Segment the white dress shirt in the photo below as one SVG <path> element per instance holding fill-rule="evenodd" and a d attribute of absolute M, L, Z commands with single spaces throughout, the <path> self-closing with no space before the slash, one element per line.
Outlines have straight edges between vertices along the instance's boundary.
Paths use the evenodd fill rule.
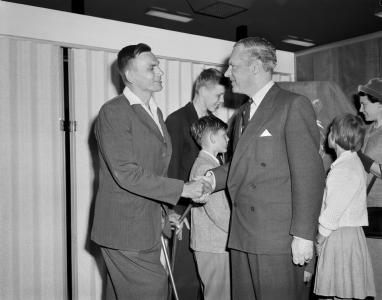
<path fill-rule="evenodd" d="M 157 110 L 158 110 L 158 106 L 155 102 L 152 96 L 151 98 L 150 98 L 147 105 L 136 95 L 126 86 L 124 87 L 123 93 L 125 96 L 129 101 L 131 105 L 137 104 L 142 106 L 154 121 L 156 124 L 162 135 L 163 137 L 163 131 L 159 121 Z"/>
<path fill-rule="evenodd" d="M 275 81 L 271 80 L 263 87 L 258 91 L 251 97 L 253 101 L 250 107 L 250 115 L 249 119 L 250 121 L 252 117 L 260 104 L 270 89 L 274 84 L 274 82 Z"/>

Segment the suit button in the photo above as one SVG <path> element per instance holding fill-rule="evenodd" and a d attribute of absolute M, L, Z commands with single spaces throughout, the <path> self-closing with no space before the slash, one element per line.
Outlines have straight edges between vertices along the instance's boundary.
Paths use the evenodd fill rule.
<path fill-rule="evenodd" d="M 266 163 L 262 162 L 260 165 L 263 167 L 266 167 Z"/>
<path fill-rule="evenodd" d="M 254 212 L 254 208 L 255 207 L 251 206 L 250 209 L 253 213 Z"/>
<path fill-rule="evenodd" d="M 236 207 L 237 207 L 237 203 L 233 203 L 233 206 Z"/>

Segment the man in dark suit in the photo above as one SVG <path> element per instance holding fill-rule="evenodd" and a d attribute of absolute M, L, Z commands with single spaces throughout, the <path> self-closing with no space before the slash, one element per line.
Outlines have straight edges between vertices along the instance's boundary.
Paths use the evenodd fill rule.
<path fill-rule="evenodd" d="M 304 283 L 304 270 L 302 266 L 313 257 L 313 240 L 316 233 L 318 216 L 320 211 L 324 186 L 324 170 L 319 151 L 319 141 L 320 137 L 316 124 L 316 117 L 310 101 L 304 97 L 279 88 L 272 80 L 272 73 L 277 61 L 275 48 L 265 39 L 252 37 L 241 40 L 235 44 L 229 60 L 229 67 L 225 74 L 232 82 L 233 92 L 248 95 L 252 100 L 240 107 L 234 126 L 234 151 L 231 163 L 213 170 L 210 174 L 215 181 L 217 191 L 227 186 L 233 205 L 228 246 L 231 250 L 232 280 L 233 300 L 259 299 L 264 300 L 296 300 L 309 298 L 309 289 Z"/>
<path fill-rule="evenodd" d="M 202 180 L 186 183 L 180 180 L 167 178 L 167 171 L 172 151 L 170 138 L 165 126 L 161 112 L 152 98 L 152 94 L 162 89 L 161 77 L 163 73 L 159 67 L 159 62 L 151 51 L 150 47 L 144 44 L 126 46 L 118 54 L 118 68 L 126 86 L 122 94 L 102 105 L 95 127 L 95 132 L 98 144 L 100 163 L 100 179 L 95 206 L 95 211 L 91 236 L 93 241 L 100 245 L 102 254 L 107 268 L 107 282 L 106 299 L 148 300 L 166 299 L 168 287 L 167 274 L 160 261 L 161 247 L 160 239 L 163 228 L 167 228 L 167 204 L 176 205 L 180 196 L 193 197 L 206 191 L 207 186 Z"/>
<path fill-rule="evenodd" d="M 224 99 L 225 87 L 222 81 L 223 77 L 221 72 L 213 68 L 209 68 L 202 71 L 197 78 L 194 85 L 194 96 L 191 102 L 169 115 L 166 120 L 166 124 L 172 141 L 173 150 L 168 172 L 168 177 L 187 181 L 189 177 L 192 166 L 200 150 L 198 145 L 192 137 L 190 132 L 191 124 L 200 118 L 216 111 L 222 103 Z M 177 241 L 174 276 L 180 299 L 185 300 L 193 300 L 202 299 L 202 295 L 200 283 L 193 254 L 190 248 L 189 237 L 189 233 L 184 226 L 182 229 L 182 239 Z M 174 209 L 177 215 L 182 215 L 190 200 L 182 198 Z"/>

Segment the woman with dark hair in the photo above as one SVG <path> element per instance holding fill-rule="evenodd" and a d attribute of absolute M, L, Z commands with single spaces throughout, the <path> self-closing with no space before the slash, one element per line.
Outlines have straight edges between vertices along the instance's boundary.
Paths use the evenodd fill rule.
<path fill-rule="evenodd" d="M 360 100 L 360 112 L 363 114 L 366 121 L 372 122 L 367 131 L 364 144 L 363 151 L 369 157 L 374 160 L 370 168 L 370 172 L 375 175 L 381 178 L 381 167 L 380 163 L 382 162 L 382 93 L 382 79 L 374 78 L 364 85 L 360 85 L 358 88 Z M 382 183 L 381 181 L 378 188 L 374 187 L 369 200 L 375 198 L 376 194 L 380 194 L 378 198 L 382 201 Z M 370 174 L 369 178 L 373 176 Z M 379 193 L 376 191 L 379 190 Z"/>
<path fill-rule="evenodd" d="M 375 282 L 382 282 L 382 183 L 381 176 L 382 170 L 381 166 L 382 160 L 382 78 L 372 78 L 367 84 L 358 86 L 358 93 L 360 101 L 360 111 L 363 115 L 366 122 L 371 122 L 367 129 L 363 148 L 361 151 L 372 159 L 369 161 L 370 171 L 366 165 L 365 169 L 369 172 L 367 181 L 368 187 L 368 191 L 367 202 L 368 208 L 369 226 L 365 228 L 368 246 L 370 253 L 374 271 Z M 376 284 L 376 289 L 377 295 L 375 299 L 382 300 L 382 288 L 380 284 Z"/>

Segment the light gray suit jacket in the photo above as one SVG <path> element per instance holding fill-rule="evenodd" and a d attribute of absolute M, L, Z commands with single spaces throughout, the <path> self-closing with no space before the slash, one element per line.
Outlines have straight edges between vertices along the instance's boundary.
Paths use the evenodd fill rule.
<path fill-rule="evenodd" d="M 228 200 L 225 191 L 219 191 L 208 196 L 207 201 L 204 205 L 194 206 L 191 210 L 191 231 L 190 246 L 193 250 L 216 253 L 222 253 L 226 252 L 230 215 L 230 209 Z M 212 157 L 203 151 L 200 151 L 198 156 L 191 170 L 190 176 L 190 180 L 198 176 L 203 176 L 207 171 L 220 165 L 215 161 Z"/>

